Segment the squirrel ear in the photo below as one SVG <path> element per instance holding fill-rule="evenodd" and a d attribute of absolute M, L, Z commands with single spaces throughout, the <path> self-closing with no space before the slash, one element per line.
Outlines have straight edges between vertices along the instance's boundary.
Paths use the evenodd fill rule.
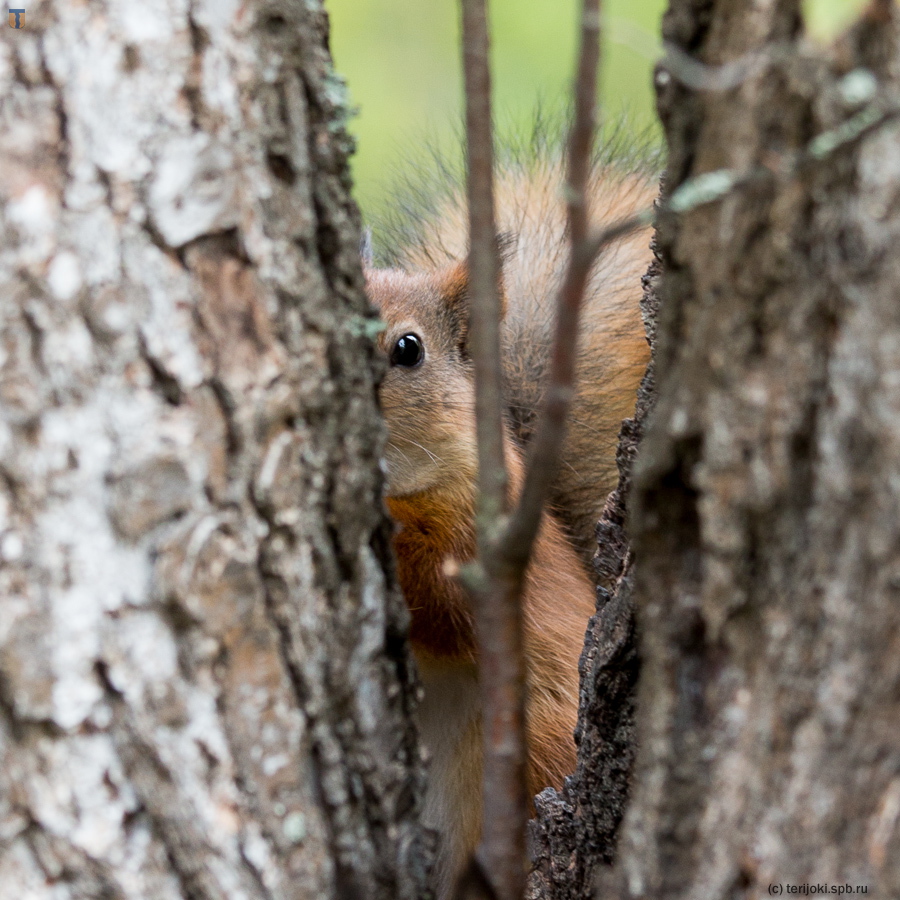
<path fill-rule="evenodd" d="M 442 272 L 439 286 L 441 303 L 446 313 L 451 328 L 463 358 L 468 358 L 469 298 L 469 279 L 468 266 L 466 262 L 459 262 L 450 266 Z"/>
<path fill-rule="evenodd" d="M 467 260 L 452 265 L 444 271 L 440 287 L 442 302 L 449 315 L 458 339 L 459 347 L 464 358 L 469 358 L 468 338 L 470 314 L 469 270 Z M 497 237 L 500 268 L 498 287 L 500 304 L 500 315 L 501 321 L 506 317 L 507 301 L 503 276 L 503 266 L 514 248 L 516 240 L 514 235 L 502 234 Z"/>

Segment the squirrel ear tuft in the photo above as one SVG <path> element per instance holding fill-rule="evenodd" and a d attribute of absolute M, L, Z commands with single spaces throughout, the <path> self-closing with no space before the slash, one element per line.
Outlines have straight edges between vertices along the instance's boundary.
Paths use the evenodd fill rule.
<path fill-rule="evenodd" d="M 459 347 L 464 358 L 470 358 L 468 343 L 470 312 L 469 263 L 465 260 L 455 263 L 444 270 L 441 285 L 441 296 L 443 304 L 450 316 L 451 321 L 458 338 Z M 503 266 L 513 251 L 516 241 L 515 235 L 507 234 L 498 235 L 497 240 L 500 268 L 498 287 L 499 293 L 501 322 L 505 317 L 508 308 L 503 276 Z"/>

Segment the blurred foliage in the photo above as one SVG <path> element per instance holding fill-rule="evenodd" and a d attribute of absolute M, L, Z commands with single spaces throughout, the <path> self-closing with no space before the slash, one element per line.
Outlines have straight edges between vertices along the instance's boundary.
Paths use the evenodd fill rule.
<path fill-rule="evenodd" d="M 331 40 L 337 71 L 347 79 L 351 100 L 360 110 L 349 125 L 359 144 L 353 166 L 356 198 L 368 216 L 381 210 L 392 180 L 399 167 L 416 161 L 418 153 L 429 143 L 444 147 L 452 142 L 462 122 L 462 82 L 459 43 L 458 0 L 325 0 L 332 22 Z M 495 116 L 502 127 L 527 131 L 539 105 L 549 112 L 564 107 L 574 66 L 579 0 L 492 0 L 491 13 Z M 603 95 L 609 116 L 626 116 L 638 128 L 644 129 L 654 121 L 651 75 L 658 40 L 659 22 L 666 0 L 607 0 L 605 7 L 610 25 L 604 50 Z"/>
<path fill-rule="evenodd" d="M 459 132 L 462 115 L 458 1 L 454 0 L 325 0 L 332 24 L 331 42 L 337 70 L 347 79 L 351 100 L 360 110 L 349 124 L 359 146 L 353 164 L 356 198 L 368 219 L 383 211 L 391 184 L 403 166 L 415 165 L 426 146 L 448 147 Z M 579 0 L 491 0 L 491 13 L 495 116 L 501 130 L 528 132 L 538 107 L 548 114 L 564 108 L 573 71 Z M 659 31 L 666 0 L 606 0 L 602 80 L 603 113 L 610 122 L 626 118 L 631 128 L 642 131 L 654 126 L 652 67 L 660 54 Z M 804 13 L 812 33 L 829 39 L 847 24 L 862 0 L 804 0 Z"/>

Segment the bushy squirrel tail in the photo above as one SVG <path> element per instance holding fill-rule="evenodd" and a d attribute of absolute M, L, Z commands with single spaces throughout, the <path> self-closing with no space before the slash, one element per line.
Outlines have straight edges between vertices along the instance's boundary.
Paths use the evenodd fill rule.
<path fill-rule="evenodd" d="M 646 368 L 649 352 L 640 312 L 641 280 L 650 262 L 650 228 L 642 229 L 607 247 L 593 269 L 583 305 L 581 338 L 577 349 L 578 377 L 562 459 L 551 490 L 551 509 L 562 522 L 586 564 L 596 549 L 595 525 L 617 478 L 615 455 L 621 421 L 633 413 L 637 387 Z M 508 307 L 503 330 L 504 371 L 508 418 L 517 439 L 524 448 L 532 437 L 548 371 L 557 296 L 568 258 L 562 153 L 546 145 L 535 156 L 505 159 L 498 167 L 496 187 L 496 223 L 506 245 L 503 272 Z M 467 219 L 465 193 L 461 180 L 454 182 L 446 165 L 440 169 L 441 188 L 430 196 L 419 188 L 419 212 L 407 205 L 401 212 L 402 226 L 392 231 L 403 240 L 390 248 L 389 262 L 407 270 L 431 270 L 465 258 L 467 247 Z M 651 206 L 657 194 L 657 161 L 652 151 L 635 152 L 632 146 L 617 155 L 615 147 L 600 152 L 594 166 L 590 187 L 591 216 L 594 226 L 610 224 Z"/>

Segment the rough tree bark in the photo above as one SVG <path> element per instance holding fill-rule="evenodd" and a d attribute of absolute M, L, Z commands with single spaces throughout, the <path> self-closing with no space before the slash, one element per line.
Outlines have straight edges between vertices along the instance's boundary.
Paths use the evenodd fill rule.
<path fill-rule="evenodd" d="M 743 182 L 722 199 L 662 219 L 657 238 L 664 270 L 651 286 L 651 300 L 659 298 L 655 367 L 659 392 L 632 475 L 630 521 L 634 557 L 613 600 L 597 616 L 601 628 L 618 639 L 587 651 L 588 686 L 620 683 L 629 654 L 627 602 L 633 599 L 638 615 L 642 663 L 637 709 L 638 758 L 613 870 L 594 865 L 611 850 L 599 800 L 612 756 L 591 746 L 563 797 L 547 798 L 537 832 L 539 869 L 532 885 L 534 896 L 628 898 L 744 898 L 768 896 L 770 885 L 866 886 L 869 897 L 900 897 L 900 430 L 900 326 L 898 242 L 900 238 L 900 51 L 896 5 L 874 2 L 861 22 L 833 48 L 816 47 L 803 38 L 799 1 L 719 3 L 673 0 L 663 27 L 673 48 L 658 77 L 659 104 L 671 152 L 665 182 L 668 196 L 691 177 L 719 171 L 718 183 Z M 613 749 L 630 716 L 593 693 L 580 729 Z M 713 68 L 702 72 L 680 54 Z"/>
<path fill-rule="evenodd" d="M 391 577 L 378 459 L 383 429 L 376 411 L 371 329 L 358 258 L 358 220 L 348 195 L 346 108 L 326 50 L 327 24 L 319 3 L 300 0 L 47 1 L 29 7 L 26 30 L 5 30 L 0 55 L 0 651 L 0 881 L 3 897 L 160 898 L 415 897 L 424 883 L 424 858 L 415 815 L 422 771 L 409 717 L 412 691 L 403 632 L 406 613 Z"/>

